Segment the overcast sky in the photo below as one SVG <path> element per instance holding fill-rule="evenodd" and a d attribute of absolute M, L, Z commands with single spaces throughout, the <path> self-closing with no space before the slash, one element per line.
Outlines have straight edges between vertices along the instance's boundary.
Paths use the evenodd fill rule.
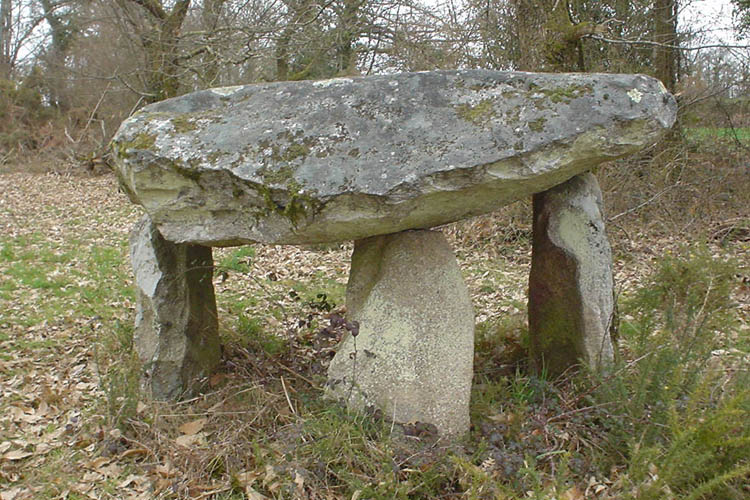
<path fill-rule="evenodd" d="M 706 42 L 714 42 L 732 43 L 736 42 L 732 26 L 732 8 L 730 0 L 691 0 L 681 13 L 680 23 L 684 26 L 688 25 L 692 26 L 696 29 L 705 30 L 707 38 Z"/>

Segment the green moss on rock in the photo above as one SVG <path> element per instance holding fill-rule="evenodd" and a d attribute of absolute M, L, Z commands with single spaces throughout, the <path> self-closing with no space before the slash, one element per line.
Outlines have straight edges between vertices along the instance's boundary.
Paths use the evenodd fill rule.
<path fill-rule="evenodd" d="M 265 203 L 265 214 L 275 213 L 289 220 L 294 227 L 297 227 L 299 221 L 309 215 L 316 213 L 320 208 L 321 203 L 305 192 L 301 185 L 292 179 L 286 185 L 288 192 L 278 191 L 275 193 L 267 185 L 258 185 L 256 189 L 263 199 Z M 283 198 L 288 198 L 281 201 L 279 201 Z"/>
<path fill-rule="evenodd" d="M 534 120 L 528 123 L 529 129 L 533 131 L 534 132 L 541 132 L 544 130 L 544 126 L 547 120 L 546 118 L 542 117 L 541 117 L 536 120 Z"/>
<path fill-rule="evenodd" d="M 304 144 L 296 143 L 288 146 L 284 152 L 282 153 L 281 158 L 284 161 L 290 162 L 298 158 L 304 158 L 310 154 L 310 148 Z"/>
<path fill-rule="evenodd" d="M 584 85 L 572 84 L 565 87 L 558 87 L 551 89 L 541 89 L 540 92 L 547 96 L 549 100 L 556 104 L 561 102 L 568 103 L 574 99 L 582 96 L 587 93 L 592 91 L 593 87 L 589 85 Z"/>
<path fill-rule="evenodd" d="M 272 186 L 285 186 L 289 182 L 294 180 L 295 169 L 289 165 L 283 165 L 276 168 L 265 166 L 261 167 L 258 171 L 258 175 L 262 178 L 265 185 Z"/>
<path fill-rule="evenodd" d="M 177 161 L 171 161 L 170 167 L 178 174 L 182 177 L 189 179 L 197 183 L 200 181 L 201 175 L 201 171 L 197 167 L 197 160 L 194 160 L 190 166 L 184 166 L 181 162 Z"/>
<path fill-rule="evenodd" d="M 132 140 L 119 142 L 114 143 L 114 147 L 118 156 L 125 159 L 131 155 L 131 151 L 138 150 L 152 150 L 155 145 L 157 136 L 155 134 L 151 134 L 144 132 L 139 132 Z"/>
<path fill-rule="evenodd" d="M 174 129 L 174 132 L 182 134 L 197 130 L 198 128 L 196 121 L 189 116 L 183 114 L 173 117 L 170 121 Z"/>
<path fill-rule="evenodd" d="M 459 117 L 476 125 L 482 125 L 487 123 L 495 114 L 493 103 L 492 99 L 483 99 L 475 105 L 465 104 L 461 104 L 454 107 Z"/>

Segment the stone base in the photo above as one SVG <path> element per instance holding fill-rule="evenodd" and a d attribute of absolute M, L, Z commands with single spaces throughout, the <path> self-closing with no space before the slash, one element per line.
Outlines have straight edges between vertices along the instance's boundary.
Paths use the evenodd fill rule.
<path fill-rule="evenodd" d="M 529 290 L 529 323 L 532 357 L 538 369 L 556 375 L 579 363 L 583 363 L 596 371 L 612 363 L 613 351 L 610 330 L 614 307 L 612 257 L 603 222 L 601 193 L 598 182 L 593 174 L 587 173 L 575 177 L 560 185 L 534 196 L 533 243 Z"/>
<path fill-rule="evenodd" d="M 359 323 L 358 336 L 348 335 L 342 342 L 329 368 L 328 395 L 343 401 L 350 407 L 358 409 L 380 409 L 384 417 L 401 423 L 416 422 L 435 425 L 441 435 L 458 436 L 469 430 L 469 402 L 473 368 L 473 348 L 474 316 L 470 298 L 452 250 L 442 234 L 434 231 L 417 230 L 356 240 L 347 290 L 347 319 Z"/>
<path fill-rule="evenodd" d="M 197 390 L 220 360 L 220 349 L 216 303 L 212 281 L 213 263 L 211 248 L 198 245 L 172 243 L 165 240 L 147 216 L 143 217 L 135 226 L 130 237 L 130 251 L 137 291 L 137 305 L 134 338 L 135 347 L 143 366 L 142 381 L 145 389 L 158 399 L 174 399 L 191 393 Z"/>

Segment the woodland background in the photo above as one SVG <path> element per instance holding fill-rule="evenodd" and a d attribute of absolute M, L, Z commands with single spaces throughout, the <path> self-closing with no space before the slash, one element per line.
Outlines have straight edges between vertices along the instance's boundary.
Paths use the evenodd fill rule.
<path fill-rule="evenodd" d="M 681 17 L 691 3 L 699 9 L 701 2 L 692 0 L 538 0 L 454 0 L 449 1 L 395 0 L 1 0 L 0 5 L 0 165 L 26 161 L 59 169 L 84 160 L 95 163 L 106 156 L 106 144 L 122 120 L 142 105 L 198 89 L 264 81 L 293 80 L 450 68 L 644 73 L 660 78 L 671 92 L 679 92 L 684 116 L 691 107 L 692 119 L 724 127 L 747 127 L 747 100 L 739 99 L 730 105 L 720 99 L 750 96 L 750 50 L 742 38 L 750 32 L 750 4 L 745 0 L 733 0 L 734 23 L 740 42 L 722 45 L 708 30 L 694 28 Z"/>

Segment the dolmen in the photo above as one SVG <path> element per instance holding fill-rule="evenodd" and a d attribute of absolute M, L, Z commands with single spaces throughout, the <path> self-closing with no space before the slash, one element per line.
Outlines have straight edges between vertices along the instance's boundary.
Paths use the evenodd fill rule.
<path fill-rule="evenodd" d="M 659 81 L 642 75 L 552 74 L 469 70 L 425 72 L 317 81 L 267 83 L 205 90 L 149 105 L 124 122 L 112 142 L 116 171 L 123 189 L 146 213 L 131 232 L 131 256 L 138 293 L 134 345 L 143 364 L 143 383 L 155 398 L 176 398 L 196 389 L 221 360 L 211 248 L 256 243 L 297 245 L 355 240 L 346 297 L 349 329 L 328 369 L 327 395 L 357 409 L 377 409 L 393 421 L 432 424 L 444 436 L 460 436 L 469 429 L 469 398 L 472 378 L 474 317 L 471 300 L 451 247 L 436 226 L 493 211 L 506 204 L 534 195 L 532 266 L 529 289 L 529 320 L 532 354 L 537 365 L 555 374 L 578 362 L 598 370 L 612 361 L 613 351 L 609 333 L 613 309 L 611 253 L 604 226 L 599 185 L 590 170 L 602 162 L 631 154 L 655 143 L 675 121 L 676 102 Z"/>

